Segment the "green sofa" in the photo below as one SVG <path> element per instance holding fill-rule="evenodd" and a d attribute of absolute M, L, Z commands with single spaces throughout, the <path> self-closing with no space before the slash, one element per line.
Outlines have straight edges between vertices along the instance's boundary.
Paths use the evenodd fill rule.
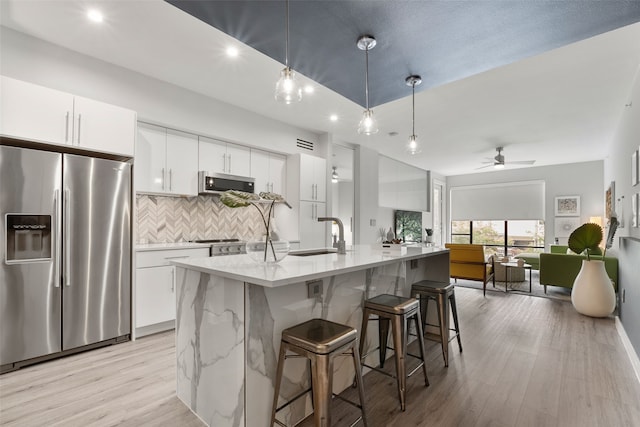
<path fill-rule="evenodd" d="M 550 253 L 540 253 L 540 284 L 543 285 L 546 293 L 547 286 L 556 286 L 568 288 L 572 288 L 574 281 L 580 270 L 582 265 L 582 261 L 586 259 L 585 255 L 566 254 L 568 246 L 558 245 L 552 245 L 550 249 Z M 618 274 L 618 259 L 613 257 L 605 257 L 604 262 L 607 273 L 613 282 L 614 287 L 617 292 Z M 589 258 L 593 260 L 603 260 L 602 256 L 593 255 Z"/>

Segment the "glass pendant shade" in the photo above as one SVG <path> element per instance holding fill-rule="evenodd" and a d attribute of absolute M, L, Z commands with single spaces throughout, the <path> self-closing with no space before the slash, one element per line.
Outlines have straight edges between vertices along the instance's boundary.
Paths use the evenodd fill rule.
<path fill-rule="evenodd" d="M 288 104 L 301 101 L 302 97 L 302 88 L 298 85 L 295 72 L 290 67 L 285 67 L 280 73 L 280 77 L 276 84 L 275 95 L 275 100 Z"/>
<path fill-rule="evenodd" d="M 332 169 L 332 183 L 337 183 L 339 179 L 339 177 L 336 169 L 338 168 L 334 167 Z"/>
<path fill-rule="evenodd" d="M 302 89 L 296 80 L 296 75 L 289 65 L 289 0 L 286 0 L 286 26 L 285 49 L 285 68 L 280 73 L 280 77 L 276 84 L 275 93 L 275 97 L 276 101 L 288 104 L 301 101 L 302 99 Z"/>
<path fill-rule="evenodd" d="M 417 139 L 417 135 L 410 135 L 407 145 L 406 149 L 409 154 L 413 155 L 417 154 L 421 152 L 421 149 Z"/>
<path fill-rule="evenodd" d="M 410 155 L 414 155 L 421 152 L 421 148 L 415 133 L 415 86 L 421 84 L 422 81 L 420 75 L 411 75 L 406 78 L 405 81 L 406 84 L 412 87 L 412 134 L 409 138 L 407 143 L 406 150 Z"/>
<path fill-rule="evenodd" d="M 372 111 L 371 109 L 366 109 L 363 113 L 363 115 L 358 127 L 358 134 L 370 135 L 374 134 L 378 132 L 378 126 Z"/>

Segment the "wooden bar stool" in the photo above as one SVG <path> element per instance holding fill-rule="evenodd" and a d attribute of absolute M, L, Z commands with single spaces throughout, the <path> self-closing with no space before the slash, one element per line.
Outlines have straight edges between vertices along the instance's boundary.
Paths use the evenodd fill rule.
<path fill-rule="evenodd" d="M 359 352 L 357 333 L 356 329 L 337 323 L 321 319 L 313 319 L 282 331 L 272 410 L 271 425 L 277 424 L 286 427 L 284 423 L 276 419 L 276 413 L 307 393 L 312 392 L 312 403 L 314 410 L 314 426 L 319 427 L 329 427 L 331 423 L 331 413 L 330 409 L 332 397 L 337 397 L 353 405 L 361 410 L 361 415 L 351 426 L 362 420 L 365 427 L 367 423 L 364 402 L 364 394 Z M 308 358 L 310 366 L 311 388 L 301 392 L 283 405 L 278 406 L 279 395 L 285 359 L 299 357 Z M 360 405 L 332 393 L 333 367 L 335 356 L 351 355 L 354 364 L 356 385 L 359 393 Z"/>
<path fill-rule="evenodd" d="M 441 343 L 443 356 L 446 368 L 448 365 L 448 351 L 449 343 L 454 337 L 457 338 L 460 353 L 462 349 L 454 289 L 454 284 L 447 282 L 442 282 L 423 280 L 412 285 L 411 295 L 417 297 L 420 303 L 422 318 L 425 326 L 434 326 L 439 328 L 439 334 L 433 334 L 427 333 L 426 338 Z M 429 300 L 435 300 L 438 312 L 438 325 L 427 323 L 427 311 Z M 450 317 L 449 309 L 453 313 L 454 326 L 453 330 L 449 327 Z M 456 332 L 450 337 L 450 331 Z"/>
<path fill-rule="evenodd" d="M 373 349 L 367 354 L 362 356 L 363 365 L 389 376 L 396 378 L 401 409 L 405 411 L 406 395 L 406 379 L 422 367 L 424 375 L 425 386 L 429 385 L 425 361 L 425 353 L 422 324 L 418 301 L 414 298 L 406 298 L 387 294 L 383 294 L 367 300 L 364 304 L 360 346 L 360 352 L 362 354 L 369 318 L 372 314 L 378 318 L 370 319 L 379 321 L 379 347 Z M 387 343 L 390 321 L 392 329 L 395 356 L 396 372 L 395 377 L 382 370 L 386 357 Z M 417 356 L 407 353 L 408 333 L 408 319 L 414 319 L 421 356 Z M 379 350 L 380 367 L 369 366 L 364 363 L 364 358 L 375 350 Z M 420 359 L 421 363 L 407 375 L 406 370 L 405 358 L 407 355 Z"/>

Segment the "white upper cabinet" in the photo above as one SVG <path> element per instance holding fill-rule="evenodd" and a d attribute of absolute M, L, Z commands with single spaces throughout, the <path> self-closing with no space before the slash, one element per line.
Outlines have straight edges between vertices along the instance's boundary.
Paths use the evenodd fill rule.
<path fill-rule="evenodd" d="M 293 156 L 299 163 L 298 168 L 300 172 L 300 200 L 317 201 L 326 202 L 326 160 L 322 158 L 303 154 Z"/>
<path fill-rule="evenodd" d="M 196 135 L 191 134 L 144 123 L 138 123 L 138 136 L 136 145 L 135 184 L 137 192 L 148 192 L 152 193 L 194 196 L 198 194 L 197 182 L 198 148 L 198 139 Z"/>
<path fill-rule="evenodd" d="M 70 145 L 80 148 L 133 156 L 135 147 L 136 115 L 134 111 L 44 87 L 2 76 L 0 83 L 1 102 L 0 133 L 7 136 L 46 143 Z"/>
<path fill-rule="evenodd" d="M 250 176 L 251 170 L 251 159 L 250 148 L 205 137 L 199 137 L 199 156 L 198 158 L 199 170 L 210 172 L 214 172 L 242 176 Z"/>
<path fill-rule="evenodd" d="M 256 179 L 255 184 L 255 188 L 256 194 L 263 191 L 276 193 L 285 196 L 286 170 L 286 156 L 255 149 L 251 149 L 251 171 L 250 176 Z"/>
<path fill-rule="evenodd" d="M 326 246 L 328 231 L 328 222 L 319 222 L 317 218 L 326 216 L 326 203 L 320 202 L 300 201 L 299 208 L 299 231 L 300 249 L 322 248 Z"/>
<path fill-rule="evenodd" d="M 130 110 L 104 103 L 76 96 L 74 100 L 74 144 L 79 147 L 134 156 L 136 121 L 136 113 Z"/>
<path fill-rule="evenodd" d="M 428 172 L 423 170 L 389 158 L 384 156 L 379 156 L 379 205 L 385 207 L 418 211 L 428 211 Z"/>
<path fill-rule="evenodd" d="M 198 137 L 193 134 L 167 129 L 167 147 L 166 152 L 167 159 L 166 166 L 168 173 L 168 188 L 170 193 L 185 195 L 198 195 Z"/>

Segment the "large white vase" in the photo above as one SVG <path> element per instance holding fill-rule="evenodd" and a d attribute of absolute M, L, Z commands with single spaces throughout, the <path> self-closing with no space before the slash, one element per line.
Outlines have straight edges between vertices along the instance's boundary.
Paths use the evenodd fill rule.
<path fill-rule="evenodd" d="M 609 315 L 614 311 L 616 304 L 616 298 L 614 289 L 611 281 L 606 272 L 604 262 L 600 260 L 583 260 L 581 269 L 574 282 L 571 294 L 571 299 L 574 307 L 579 313 L 593 317 L 605 317 Z"/>

